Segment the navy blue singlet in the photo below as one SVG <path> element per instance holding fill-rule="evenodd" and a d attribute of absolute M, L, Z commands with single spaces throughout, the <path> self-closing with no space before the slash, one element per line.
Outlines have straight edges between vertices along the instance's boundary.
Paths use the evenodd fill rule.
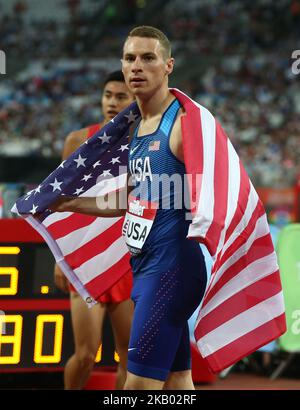
<path fill-rule="evenodd" d="M 150 135 L 138 136 L 139 125 L 135 131 L 129 147 L 129 173 L 134 177 L 135 187 L 131 194 L 134 199 L 133 209 L 137 218 L 124 225 L 128 236 L 138 241 L 128 248 L 132 251 L 131 264 L 134 276 L 134 282 L 131 296 L 135 306 L 133 323 L 128 352 L 128 371 L 134 374 L 165 381 L 169 372 L 190 369 L 190 350 L 189 333 L 187 321 L 202 300 L 206 285 L 206 270 L 203 255 L 198 243 L 194 240 L 186 239 L 189 222 L 186 218 L 186 210 L 183 191 L 185 170 L 184 164 L 175 157 L 169 146 L 170 135 L 180 107 L 179 101 L 175 98 L 164 113 L 156 131 Z M 151 227 L 148 219 L 144 225 L 141 218 L 149 218 L 144 208 L 151 203 L 158 207 Z M 168 184 L 169 177 L 173 177 L 173 183 Z"/>

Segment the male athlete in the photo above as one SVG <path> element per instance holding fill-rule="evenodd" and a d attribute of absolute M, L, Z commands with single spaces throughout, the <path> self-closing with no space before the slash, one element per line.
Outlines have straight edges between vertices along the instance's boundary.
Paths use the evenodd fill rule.
<path fill-rule="evenodd" d="M 61 198 L 50 208 L 55 211 L 73 211 L 108 217 L 126 214 L 123 229 L 123 233 L 131 255 L 131 264 L 134 276 L 132 296 L 135 306 L 133 323 L 129 342 L 127 376 L 124 389 L 194 389 L 191 374 L 189 329 L 187 321 L 198 305 L 204 293 L 206 284 L 206 270 L 203 256 L 197 241 L 186 239 L 189 223 L 186 219 L 186 209 L 184 205 L 182 188 L 185 172 L 181 131 L 181 116 L 185 114 L 178 101 L 168 89 L 168 76 L 173 72 L 174 60 L 171 56 L 170 43 L 164 34 L 156 28 L 145 26 L 134 28 L 129 34 L 123 48 L 122 68 L 127 86 L 134 95 L 141 113 L 141 121 L 133 126 L 129 153 L 128 188 L 126 196 L 130 190 L 127 210 L 108 205 L 104 210 L 104 202 L 107 206 L 107 198 Z M 164 188 L 161 182 L 173 176 L 177 176 L 177 183 L 170 185 L 169 189 Z M 121 203 L 125 190 L 119 194 L 119 204 Z M 129 183 L 132 178 L 133 186 Z"/>
<path fill-rule="evenodd" d="M 72 322 L 75 344 L 75 353 L 66 364 L 64 374 L 65 389 L 82 389 L 85 385 L 93 368 L 97 352 L 101 343 L 103 322 L 107 310 L 111 321 L 116 347 L 120 360 L 117 373 L 116 388 L 122 390 L 126 378 L 127 358 L 127 353 L 133 310 L 133 302 L 129 299 L 132 286 L 132 272 L 127 274 L 100 298 L 99 303 L 90 309 L 63 274 L 58 265 L 55 265 L 55 283 L 62 290 L 66 292 L 70 291 L 71 310 Z M 63 159 L 67 158 L 88 138 L 93 135 L 115 116 L 129 105 L 133 100 L 132 94 L 128 89 L 124 81 L 124 77 L 122 71 L 117 71 L 110 74 L 105 80 L 102 98 L 102 112 L 104 117 L 102 122 L 77 131 L 71 132 L 66 139 L 63 154 Z"/>

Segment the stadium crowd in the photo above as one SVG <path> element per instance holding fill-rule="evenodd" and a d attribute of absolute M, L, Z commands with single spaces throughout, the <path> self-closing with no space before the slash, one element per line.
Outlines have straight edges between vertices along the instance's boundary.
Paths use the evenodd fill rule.
<path fill-rule="evenodd" d="M 239 153 L 254 183 L 260 186 L 291 186 L 300 170 L 300 75 L 293 75 L 291 55 L 297 44 L 300 28 L 300 2 L 283 0 L 275 2 L 269 0 L 257 1 L 233 1 L 219 0 L 183 2 L 179 0 L 167 1 L 101 1 L 97 10 L 70 14 L 69 21 L 63 24 L 53 19 L 41 19 L 31 24 L 26 7 L 8 16 L 0 14 L 0 49 L 7 51 L 7 58 L 19 59 L 20 69 L 13 75 L 2 76 L 0 86 L 0 155 L 29 155 L 60 156 L 64 138 L 69 132 L 99 120 L 101 113 L 99 90 L 101 86 L 101 80 L 110 69 L 118 68 L 122 41 L 129 28 L 136 24 L 151 24 L 159 27 L 167 33 L 172 40 L 176 62 L 175 81 L 170 83 L 185 91 L 207 108 L 219 119 Z"/>

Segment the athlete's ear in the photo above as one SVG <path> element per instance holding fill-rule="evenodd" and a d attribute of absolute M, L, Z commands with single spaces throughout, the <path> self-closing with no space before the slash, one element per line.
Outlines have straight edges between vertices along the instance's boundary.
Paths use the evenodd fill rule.
<path fill-rule="evenodd" d="M 171 57 L 172 58 L 168 58 L 166 62 L 166 69 L 165 73 L 168 75 L 170 75 L 172 72 L 174 67 L 175 59 Z"/>

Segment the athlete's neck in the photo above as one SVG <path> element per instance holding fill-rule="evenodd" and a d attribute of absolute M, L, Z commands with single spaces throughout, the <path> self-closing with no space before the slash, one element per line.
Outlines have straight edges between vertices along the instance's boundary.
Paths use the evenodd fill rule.
<path fill-rule="evenodd" d="M 142 120 L 145 121 L 163 113 L 170 104 L 173 99 L 174 101 L 174 95 L 170 92 L 168 88 L 163 87 L 154 94 L 148 97 L 142 98 L 136 95 L 136 99 L 142 118 Z"/>

